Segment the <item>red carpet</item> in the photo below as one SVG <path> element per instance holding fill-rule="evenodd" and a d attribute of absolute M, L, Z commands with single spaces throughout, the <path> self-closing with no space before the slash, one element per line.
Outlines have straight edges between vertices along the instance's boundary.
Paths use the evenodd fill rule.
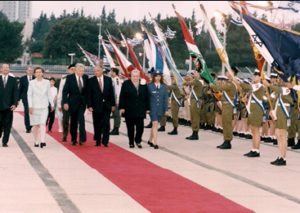
<path fill-rule="evenodd" d="M 169 170 L 160 167 L 110 142 L 108 148 L 100 147 L 94 147 L 93 134 L 87 132 L 87 142 L 85 146 L 71 146 L 69 137 L 67 143 L 60 142 L 62 138 L 62 133 L 57 133 L 57 121 L 56 119 L 53 128 L 53 133 L 48 134 L 75 154 L 86 163 L 104 176 L 139 203 L 151 212 L 170 212 L 174 213 L 179 212 L 191 212 L 234 213 L 253 212 L 240 205 L 185 178 Z M 154 152 L 160 152 L 158 150 Z"/>

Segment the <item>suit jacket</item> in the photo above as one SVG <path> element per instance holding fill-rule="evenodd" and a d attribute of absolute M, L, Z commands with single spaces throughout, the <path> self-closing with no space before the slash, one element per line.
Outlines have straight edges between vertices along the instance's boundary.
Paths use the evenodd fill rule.
<path fill-rule="evenodd" d="M 148 90 L 150 106 L 150 114 L 156 114 L 160 116 L 163 116 L 168 110 L 168 95 L 167 88 L 166 84 L 160 84 L 160 89 L 157 90 L 155 83 L 148 83 L 147 86 L 148 86 Z"/>
<path fill-rule="evenodd" d="M 84 107 L 86 106 L 86 98 L 88 83 L 88 77 L 85 73 L 82 77 L 83 87 L 80 93 L 77 80 L 75 72 L 74 74 L 69 75 L 66 77 L 66 81 L 63 89 L 62 100 L 62 107 L 64 104 L 68 104 L 69 106 L 69 111 L 72 112 L 76 112 L 79 108 L 81 104 L 85 106 Z"/>
<path fill-rule="evenodd" d="M 26 74 L 24 77 L 23 75 L 20 79 L 18 94 L 18 100 L 22 99 L 26 99 L 27 101 L 27 93 L 29 84 L 28 77 Z M 32 74 L 32 80 L 36 79 L 35 78 L 34 74 L 33 76 Z"/>
<path fill-rule="evenodd" d="M 98 80 L 96 76 L 93 77 L 89 79 L 87 95 L 87 102 L 88 108 L 92 107 L 94 112 L 98 112 L 99 113 L 103 112 L 103 110 L 107 110 L 107 112 L 111 113 L 111 107 L 116 105 L 115 104 L 115 100 L 114 91 L 111 78 L 106 76 L 103 76 L 103 84 L 104 90 L 102 94 Z"/>
<path fill-rule="evenodd" d="M 6 86 L 5 89 L 3 84 L 2 77 L 1 75 L 0 77 L 0 110 L 4 110 L 8 109 L 13 105 L 17 107 L 18 97 L 18 87 L 17 82 L 15 78 L 8 75 L 7 80 Z"/>
<path fill-rule="evenodd" d="M 49 102 L 51 106 L 54 107 L 53 99 L 52 94 L 50 88 L 50 84 L 49 80 L 45 79 L 42 79 L 42 82 L 38 82 L 35 78 L 35 80 L 30 80 L 27 95 L 28 103 L 28 107 L 31 108 L 41 109 L 48 108 L 49 104 Z"/>
<path fill-rule="evenodd" d="M 119 104 L 119 109 L 125 109 L 125 114 L 123 115 L 127 118 L 146 118 L 146 111 L 150 110 L 149 102 L 148 89 L 146 84 L 144 85 L 139 84 L 139 88 L 138 93 L 134 85 L 131 80 L 126 80 L 123 84 L 121 90 Z"/>

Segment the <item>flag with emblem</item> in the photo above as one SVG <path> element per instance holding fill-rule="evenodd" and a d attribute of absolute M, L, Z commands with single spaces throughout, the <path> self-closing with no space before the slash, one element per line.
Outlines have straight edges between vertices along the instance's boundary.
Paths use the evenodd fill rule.
<path fill-rule="evenodd" d="M 86 51 L 78 44 L 77 44 L 81 50 L 82 52 L 85 56 L 89 62 L 91 66 L 99 65 L 103 66 L 103 60 L 100 59 L 96 56 Z"/>
<path fill-rule="evenodd" d="M 109 64 L 111 68 L 116 67 L 113 59 L 104 42 L 104 39 L 102 39 L 102 46 L 104 50 L 106 57 L 107 61 Z"/>

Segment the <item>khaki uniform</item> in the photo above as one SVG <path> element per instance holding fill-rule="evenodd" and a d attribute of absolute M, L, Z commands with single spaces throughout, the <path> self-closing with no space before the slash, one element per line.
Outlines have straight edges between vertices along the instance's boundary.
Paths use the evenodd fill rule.
<path fill-rule="evenodd" d="M 213 94 L 213 93 L 210 89 L 207 91 L 211 91 L 211 94 L 208 94 L 208 99 L 209 97 L 208 104 L 213 103 L 213 105 L 211 106 L 207 106 L 209 107 L 209 111 L 207 113 L 208 122 L 207 120 L 208 125 L 214 125 L 215 123 L 215 109 L 217 106 L 215 105 L 216 99 Z"/>
<path fill-rule="evenodd" d="M 250 109 L 250 114 L 248 115 L 248 119 L 247 124 L 255 127 L 259 127 L 261 126 L 264 112 L 263 111 L 257 103 L 252 99 L 251 98 Z M 265 90 L 262 84 L 259 89 L 253 92 L 254 95 L 258 100 L 263 101 L 263 97 L 265 93 Z M 253 91 L 253 88 L 260 86 L 258 84 L 248 85 L 250 84 L 240 83 L 240 87 L 241 86 L 243 90 Z"/>
<path fill-rule="evenodd" d="M 177 128 L 178 126 L 178 122 L 179 106 L 178 104 L 172 96 L 172 91 L 179 102 L 181 97 L 179 88 L 178 87 L 176 83 L 172 84 L 174 85 L 167 86 L 167 89 L 170 90 L 171 106 L 171 110 L 172 120 L 173 126 Z"/>
<path fill-rule="evenodd" d="M 184 102 L 184 107 L 182 111 L 184 111 L 184 119 L 188 121 L 190 121 L 190 106 L 189 101 L 190 99 L 186 100 Z M 184 89 L 186 94 L 190 94 L 190 87 L 188 86 L 184 86 Z"/>
<path fill-rule="evenodd" d="M 208 123 L 207 114 L 208 99 L 208 95 L 207 93 L 208 89 L 207 85 L 204 85 L 202 92 L 202 104 L 200 112 L 200 123 L 204 123 L 202 124 Z"/>
<path fill-rule="evenodd" d="M 278 85 L 271 85 L 268 87 L 276 93 L 275 102 L 276 103 L 278 98 L 278 94 L 281 94 L 281 98 L 284 104 L 288 105 L 287 106 L 283 106 L 288 110 L 286 111 L 290 112 L 290 104 L 293 104 L 293 100 L 290 93 L 288 95 L 284 95 L 282 94 L 283 92 L 282 86 Z M 288 129 L 287 122 L 287 118 L 286 116 L 279 105 L 277 106 L 276 115 L 277 119 L 275 122 L 275 129 Z M 276 107 L 275 105 L 274 110 Z M 288 88 L 283 88 L 286 89 Z"/>
<path fill-rule="evenodd" d="M 222 119 L 223 131 L 223 135 L 224 141 L 231 141 L 233 138 L 232 117 L 233 115 L 233 106 L 229 103 L 228 103 L 223 95 L 220 100 L 222 103 Z M 225 85 L 221 85 L 217 86 L 218 85 L 212 85 L 211 88 L 212 89 L 220 91 L 225 91 L 233 103 L 235 97 L 236 89 L 236 87 L 232 81 L 228 81 Z"/>
<path fill-rule="evenodd" d="M 191 126 L 193 131 L 199 131 L 200 117 L 200 113 L 201 105 L 200 101 L 202 97 L 202 91 L 203 85 L 200 81 L 199 79 L 195 79 L 192 81 L 188 82 L 184 82 L 183 85 L 188 86 L 192 86 L 192 90 L 193 89 L 195 94 L 199 101 L 198 105 L 196 100 L 192 94 L 192 92 L 191 91 L 190 98 L 190 110 Z"/>

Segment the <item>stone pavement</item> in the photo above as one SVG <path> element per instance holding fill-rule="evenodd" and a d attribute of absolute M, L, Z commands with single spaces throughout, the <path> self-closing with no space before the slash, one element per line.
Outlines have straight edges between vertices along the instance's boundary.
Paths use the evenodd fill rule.
<path fill-rule="evenodd" d="M 287 166 L 281 167 L 270 165 L 270 161 L 275 160 L 278 154 L 277 146 L 261 143 L 261 158 L 247 158 L 242 155 L 251 149 L 251 140 L 235 138 L 232 143 L 233 147 L 231 150 L 222 150 L 214 148 L 222 142 L 222 134 L 200 130 L 199 134 L 200 138 L 198 141 L 189 141 L 184 138 L 192 133 L 189 127 L 178 126 L 179 136 L 170 136 L 166 133 L 172 130 L 172 123 L 167 123 L 166 132 L 158 132 L 160 150 L 155 150 L 146 144 L 151 130 L 145 129 L 143 137 L 142 149 L 129 149 L 125 123 L 121 122 L 120 136 L 111 136 L 110 142 L 165 169 L 172 171 L 177 174 L 219 194 L 255 212 L 269 213 L 280 212 L 299 213 L 300 205 L 300 151 L 293 151 L 289 148 L 287 155 Z M 0 213 L 22 212 L 73 212 L 149 212 L 147 209 L 94 169 L 89 166 L 72 152 L 51 137 L 51 133 L 46 135 L 47 146 L 42 149 L 33 147 L 33 135 L 25 133 L 23 121 L 23 116 L 16 112 L 14 116 L 13 131 L 7 148 L 0 147 L 1 174 L 0 191 Z M 86 113 L 86 129 L 92 133 L 92 121 L 91 114 Z M 22 110 L 21 104 L 17 110 Z M 149 124 L 147 119 L 144 124 Z M 91 141 L 87 143 L 95 143 Z"/>

